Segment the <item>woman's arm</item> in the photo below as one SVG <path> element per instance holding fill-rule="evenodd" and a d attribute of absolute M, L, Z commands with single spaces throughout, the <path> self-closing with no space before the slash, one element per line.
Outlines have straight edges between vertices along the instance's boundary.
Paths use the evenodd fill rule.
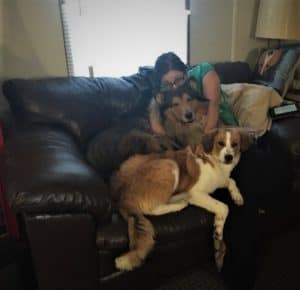
<path fill-rule="evenodd" d="M 150 106 L 149 110 L 149 114 L 150 122 L 152 130 L 155 134 L 161 135 L 165 135 L 166 133 L 166 132 L 162 124 L 161 123 L 159 104 L 156 101 L 152 100 Z"/>
<path fill-rule="evenodd" d="M 209 101 L 207 120 L 207 122 L 205 128 L 205 132 L 206 132 L 216 127 L 218 122 L 219 114 L 220 91 L 220 81 L 218 76 L 216 72 L 214 71 L 210 71 L 204 76 L 203 81 L 203 91 L 204 95 Z"/>

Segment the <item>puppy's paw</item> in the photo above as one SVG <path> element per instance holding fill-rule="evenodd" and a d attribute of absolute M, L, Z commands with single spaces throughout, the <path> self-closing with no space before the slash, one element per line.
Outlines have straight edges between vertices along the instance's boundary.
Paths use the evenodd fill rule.
<path fill-rule="evenodd" d="M 216 265 L 219 272 L 222 270 L 224 259 L 224 257 L 226 253 L 226 245 L 224 241 L 222 240 L 214 240 L 214 243 L 215 253 L 214 253 Z"/>
<path fill-rule="evenodd" d="M 233 199 L 234 203 L 238 206 L 240 206 L 244 205 L 244 200 L 241 194 L 240 193 L 235 195 L 234 195 Z"/>
<path fill-rule="evenodd" d="M 125 271 L 130 271 L 134 268 L 129 259 L 128 255 L 125 255 L 121 256 L 115 259 L 115 267 L 120 270 Z"/>
<path fill-rule="evenodd" d="M 219 208 L 215 216 L 214 223 L 214 228 L 215 226 L 214 233 L 214 239 L 218 240 L 222 240 L 223 238 L 223 231 L 225 222 L 229 212 L 228 206 L 224 204 L 224 205 Z"/>

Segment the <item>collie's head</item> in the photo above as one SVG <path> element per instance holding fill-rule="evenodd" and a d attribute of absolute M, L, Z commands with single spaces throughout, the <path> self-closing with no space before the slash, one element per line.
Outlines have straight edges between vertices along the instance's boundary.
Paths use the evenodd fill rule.
<path fill-rule="evenodd" d="M 168 120 L 182 125 L 188 127 L 199 121 L 199 117 L 207 115 L 208 100 L 201 97 L 198 92 L 196 80 L 192 77 L 189 77 L 182 85 L 177 88 L 173 90 L 165 91 L 160 91 L 155 97 L 156 102 L 159 104 L 160 110 L 160 114 L 163 120 L 163 121 Z"/>
<path fill-rule="evenodd" d="M 254 138 L 253 134 L 245 132 L 238 128 L 225 128 L 212 129 L 211 131 L 203 136 L 202 142 L 205 152 L 209 153 L 220 162 L 226 164 L 235 164 L 238 162 L 241 152 L 247 150 L 253 142 Z"/>

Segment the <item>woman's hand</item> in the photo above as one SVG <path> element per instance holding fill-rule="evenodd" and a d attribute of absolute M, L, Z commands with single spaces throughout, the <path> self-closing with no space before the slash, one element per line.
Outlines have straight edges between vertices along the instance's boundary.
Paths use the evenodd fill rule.
<path fill-rule="evenodd" d="M 167 134 L 161 122 L 159 105 L 156 101 L 152 101 L 150 105 L 150 111 L 149 115 L 151 128 L 154 134 L 163 135 Z"/>
<path fill-rule="evenodd" d="M 165 129 L 164 128 L 159 121 L 150 118 L 151 127 L 153 132 L 154 133 L 160 135 L 165 135 L 166 133 Z"/>
<path fill-rule="evenodd" d="M 205 132 L 207 132 L 211 129 L 215 128 L 217 125 L 219 117 L 219 113 L 220 91 L 220 81 L 218 76 L 216 72 L 215 71 L 211 71 L 207 73 L 203 79 L 203 91 L 204 95 L 209 101 L 207 118 L 207 122 L 205 128 Z"/>

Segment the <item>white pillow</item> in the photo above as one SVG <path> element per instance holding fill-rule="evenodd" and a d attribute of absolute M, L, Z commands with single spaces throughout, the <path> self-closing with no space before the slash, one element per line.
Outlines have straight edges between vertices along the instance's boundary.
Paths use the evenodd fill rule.
<path fill-rule="evenodd" d="M 273 88 L 260 85 L 244 83 L 236 83 L 234 84 L 227 84 L 221 85 L 222 90 L 228 95 L 228 100 L 233 112 L 239 123 L 240 127 L 248 127 L 254 129 L 257 133 L 258 137 L 262 135 L 271 128 L 272 121 L 268 113 L 269 108 L 280 105 L 283 99 Z"/>

